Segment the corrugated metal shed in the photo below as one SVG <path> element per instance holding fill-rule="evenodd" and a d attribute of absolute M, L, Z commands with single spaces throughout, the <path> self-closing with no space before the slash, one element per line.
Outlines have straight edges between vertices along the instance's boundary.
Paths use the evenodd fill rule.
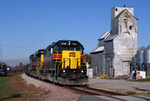
<path fill-rule="evenodd" d="M 117 35 L 117 34 L 113 35 L 109 35 L 107 39 L 104 40 L 106 41 L 110 41 L 114 39 Z"/>
<path fill-rule="evenodd" d="M 100 46 L 102 47 L 97 47 L 93 52 L 92 50 L 91 54 L 94 53 L 100 52 L 104 51 L 104 46 Z"/>
<path fill-rule="evenodd" d="M 110 31 L 106 32 L 98 39 L 100 40 L 105 39 L 110 35 Z"/>

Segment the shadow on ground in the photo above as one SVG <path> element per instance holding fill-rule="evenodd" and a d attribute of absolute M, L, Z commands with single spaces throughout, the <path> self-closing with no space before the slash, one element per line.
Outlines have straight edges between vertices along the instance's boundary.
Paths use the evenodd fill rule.
<path fill-rule="evenodd" d="M 14 98 L 20 98 L 21 96 L 21 94 L 12 94 L 11 96 L 4 98 L 0 99 L 0 101 L 1 101 Z"/>
<path fill-rule="evenodd" d="M 137 87 L 132 86 L 135 90 L 142 91 L 149 91 L 149 89 L 141 89 Z"/>

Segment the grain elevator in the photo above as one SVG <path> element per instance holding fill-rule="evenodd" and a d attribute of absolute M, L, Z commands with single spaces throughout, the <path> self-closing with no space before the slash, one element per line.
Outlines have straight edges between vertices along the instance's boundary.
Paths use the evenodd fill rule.
<path fill-rule="evenodd" d="M 98 44 L 91 52 L 92 61 L 91 59 L 91 65 L 94 69 L 95 73 L 95 75 L 110 75 L 111 77 L 115 77 L 123 75 L 129 75 L 130 73 L 130 64 L 132 61 L 132 57 L 135 56 L 135 55 L 137 51 L 137 21 L 138 19 L 134 17 L 134 8 L 132 7 L 115 7 L 111 9 L 111 31 L 109 31 L 103 34 L 98 40 Z"/>

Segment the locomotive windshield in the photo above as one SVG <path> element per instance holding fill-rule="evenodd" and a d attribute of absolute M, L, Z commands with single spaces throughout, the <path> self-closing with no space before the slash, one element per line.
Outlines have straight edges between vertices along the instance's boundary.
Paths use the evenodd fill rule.
<path fill-rule="evenodd" d="M 59 53 L 62 53 L 63 50 L 69 50 L 76 51 L 80 51 L 82 54 L 83 50 L 82 47 L 78 46 L 79 47 L 72 47 L 68 46 L 70 47 L 61 46 L 59 50 Z"/>
<path fill-rule="evenodd" d="M 32 58 L 32 62 L 35 62 L 36 60 L 36 58 Z"/>

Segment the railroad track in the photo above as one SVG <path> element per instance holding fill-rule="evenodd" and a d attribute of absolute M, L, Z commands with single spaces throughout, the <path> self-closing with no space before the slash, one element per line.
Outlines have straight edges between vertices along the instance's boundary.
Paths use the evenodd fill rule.
<path fill-rule="evenodd" d="M 81 87 L 66 87 L 66 88 L 77 92 L 84 95 L 97 95 L 109 97 L 114 99 L 122 101 L 126 101 L 126 100 L 116 97 L 117 96 L 126 96 L 126 95 L 114 92 L 107 91 L 105 90 L 97 89 L 89 87 L 85 87 L 79 86 Z"/>

